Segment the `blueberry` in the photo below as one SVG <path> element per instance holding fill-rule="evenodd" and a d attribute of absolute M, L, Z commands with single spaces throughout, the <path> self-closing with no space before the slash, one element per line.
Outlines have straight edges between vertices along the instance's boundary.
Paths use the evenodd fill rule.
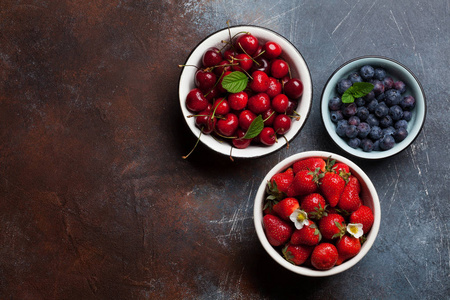
<path fill-rule="evenodd" d="M 382 136 L 382 131 L 380 127 L 376 126 L 372 126 L 370 131 L 369 136 L 372 140 L 377 140 L 381 138 Z"/>
<path fill-rule="evenodd" d="M 366 138 L 370 132 L 371 130 L 371 128 L 369 124 L 365 122 L 361 122 L 358 126 L 359 134 L 358 132 L 358 137 L 361 138 Z"/>
<path fill-rule="evenodd" d="M 351 116 L 348 120 L 348 124 L 351 125 L 359 126 L 358 125 L 360 124 L 360 120 L 359 117 L 355 116 Z"/>
<path fill-rule="evenodd" d="M 357 109 L 357 107 L 355 103 L 354 102 L 352 103 L 346 104 L 342 110 L 342 112 L 345 117 L 349 117 L 355 115 L 356 115 Z"/>
<path fill-rule="evenodd" d="M 373 90 L 372 91 L 367 94 L 367 95 L 363 97 L 366 102 L 370 102 L 371 100 L 375 99 L 375 94 Z"/>
<path fill-rule="evenodd" d="M 394 147 L 395 143 L 394 137 L 391 135 L 386 135 L 380 140 L 380 144 L 379 145 L 382 150 L 388 150 Z"/>
<path fill-rule="evenodd" d="M 374 87 L 372 91 L 374 92 L 375 96 L 377 96 L 384 92 L 385 88 L 382 82 L 378 80 L 374 79 L 370 81 L 374 86 Z"/>
<path fill-rule="evenodd" d="M 404 97 L 403 98 L 400 103 L 400 107 L 401 106 L 403 110 L 412 110 L 415 106 L 415 98 L 413 96 L 409 95 Z"/>
<path fill-rule="evenodd" d="M 345 137 L 346 135 L 346 130 L 349 125 L 348 125 L 346 120 L 339 120 L 337 124 L 336 131 L 337 135 L 341 137 Z"/>
<path fill-rule="evenodd" d="M 393 135 L 395 131 L 395 128 L 391 126 L 388 127 L 383 129 L 382 132 L 382 136 L 391 135 Z"/>
<path fill-rule="evenodd" d="M 356 149 L 360 146 L 361 140 L 358 138 L 352 138 L 348 141 L 348 145 L 353 148 Z"/>
<path fill-rule="evenodd" d="M 369 111 L 366 107 L 362 106 L 357 108 L 357 112 L 356 116 L 359 117 L 359 118 L 361 121 L 365 121 L 368 117 L 369 115 Z"/>
<path fill-rule="evenodd" d="M 368 111 L 372 113 L 376 110 L 375 109 L 378 105 L 379 104 L 377 100 L 375 99 L 372 100 L 368 103 L 366 107 L 367 107 Z"/>
<path fill-rule="evenodd" d="M 373 78 L 374 74 L 374 69 L 373 67 L 369 65 L 364 65 L 366 66 L 361 67 L 360 72 L 360 74 L 363 80 L 368 81 Z"/>
<path fill-rule="evenodd" d="M 397 105 L 396 105 L 389 107 L 389 114 L 392 118 L 395 121 L 399 120 L 403 118 L 403 111 L 401 107 Z"/>
<path fill-rule="evenodd" d="M 361 140 L 360 146 L 363 151 L 365 152 L 369 152 L 373 151 L 374 144 L 373 144 L 372 140 L 366 138 L 366 139 Z"/>
<path fill-rule="evenodd" d="M 375 117 L 376 115 L 379 119 L 380 118 L 388 114 L 389 113 L 389 109 L 385 103 L 386 102 L 382 102 L 378 104 L 374 111 Z"/>
<path fill-rule="evenodd" d="M 372 127 L 375 126 L 379 126 L 379 121 L 377 117 L 373 114 L 369 114 L 369 115 L 365 121 Z"/>
<path fill-rule="evenodd" d="M 394 83 L 394 88 L 398 90 L 401 94 L 405 92 L 406 90 L 406 84 L 402 81 L 397 81 L 395 82 Z"/>
<path fill-rule="evenodd" d="M 384 92 L 380 94 L 376 97 L 376 99 L 379 103 L 380 102 L 384 101 L 386 96 Z"/>
<path fill-rule="evenodd" d="M 364 106 L 366 104 L 366 100 L 365 102 L 364 98 L 356 98 L 354 102 L 355 102 L 355 104 L 359 107 Z"/>
<path fill-rule="evenodd" d="M 333 121 L 331 122 L 337 123 L 338 121 L 343 119 L 343 116 L 342 111 L 338 110 L 336 111 L 331 111 L 330 114 L 330 119 Z"/>
<path fill-rule="evenodd" d="M 408 122 L 406 120 L 402 119 L 403 120 L 399 120 L 394 123 L 394 128 L 397 129 L 401 127 L 407 128 L 408 124 Z"/>
<path fill-rule="evenodd" d="M 345 135 L 349 138 L 353 138 L 357 137 L 357 136 L 359 132 L 357 126 L 353 125 L 348 125 L 345 131 Z"/>
<path fill-rule="evenodd" d="M 328 107 L 331 111 L 335 111 L 340 109 L 342 105 L 342 102 L 340 97 L 334 96 L 336 97 L 331 98 L 328 103 Z"/>
<path fill-rule="evenodd" d="M 408 123 L 411 120 L 412 116 L 412 112 L 407 110 L 406 109 L 403 113 L 403 120 L 407 121 Z"/>
<path fill-rule="evenodd" d="M 394 86 L 394 79 L 393 81 L 392 77 L 385 77 L 383 81 L 384 87 L 385 85 L 385 90 L 392 89 Z"/>
<path fill-rule="evenodd" d="M 381 149 L 379 145 L 380 144 L 380 140 L 378 139 L 379 140 L 375 140 L 373 143 L 373 151 L 380 151 Z"/>
<path fill-rule="evenodd" d="M 393 125 L 393 120 L 391 116 L 390 115 L 386 115 L 381 118 L 380 119 L 379 123 L 381 128 L 386 128 Z"/>
<path fill-rule="evenodd" d="M 378 80 L 383 81 L 386 76 L 386 71 L 382 68 L 375 68 L 374 71 L 374 75 L 373 77 Z"/>
<path fill-rule="evenodd" d="M 351 85 L 352 87 L 352 81 L 348 79 L 344 78 L 345 79 L 341 79 L 337 84 L 337 91 L 339 94 L 343 94 Z"/>
<path fill-rule="evenodd" d="M 389 89 L 385 91 L 385 101 L 388 106 L 398 105 L 400 103 L 401 99 L 401 95 L 398 89 Z"/>
<path fill-rule="evenodd" d="M 355 72 L 351 74 L 348 77 L 349 81 L 350 79 L 352 83 L 358 82 L 362 82 L 363 81 L 361 77 L 358 72 Z"/>
<path fill-rule="evenodd" d="M 393 137 L 397 143 L 401 142 L 402 141 L 408 136 L 408 132 L 406 128 L 402 127 L 401 127 L 397 129 L 396 129 L 393 135 Z"/>

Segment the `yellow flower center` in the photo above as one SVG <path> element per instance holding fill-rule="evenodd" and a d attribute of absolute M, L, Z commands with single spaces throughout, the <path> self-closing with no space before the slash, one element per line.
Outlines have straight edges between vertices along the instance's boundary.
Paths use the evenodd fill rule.
<path fill-rule="evenodd" d="M 297 217 L 297 219 L 299 222 L 303 222 L 306 218 L 305 217 L 302 213 L 299 213 Z"/>
<path fill-rule="evenodd" d="M 351 233 L 356 234 L 358 233 L 358 228 L 355 226 L 350 226 L 350 228 L 349 228 L 351 232 Z"/>

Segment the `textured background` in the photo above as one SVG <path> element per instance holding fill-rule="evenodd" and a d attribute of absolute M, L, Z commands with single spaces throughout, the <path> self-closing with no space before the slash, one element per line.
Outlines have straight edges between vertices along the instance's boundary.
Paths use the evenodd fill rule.
<path fill-rule="evenodd" d="M 450 293 L 449 196 L 449 131 L 448 127 L 450 62 L 450 1 L 392 1 L 388 0 L 332 1 L 60 1 L 2 0 L 0 6 L 0 297 L 6 299 L 270 299 L 298 297 L 316 299 L 406 298 L 413 299 L 448 299 Z M 350 58 L 368 54 L 383 55 L 397 60 L 408 66 L 421 80 L 427 97 L 428 113 L 426 123 L 420 135 L 408 149 L 397 156 L 376 162 L 354 159 L 374 182 L 381 200 L 382 222 L 376 243 L 364 259 L 349 271 L 329 278 L 306 278 L 289 272 L 276 264 L 264 251 L 255 234 L 252 215 L 253 199 L 261 180 L 271 167 L 286 157 L 305 150 L 324 150 L 342 154 L 326 134 L 319 117 L 319 102 L 322 89 L 332 71 Z M 311 70 L 314 88 L 313 106 L 307 124 L 289 147 L 261 159 L 231 161 L 200 146 L 188 160 L 181 160 L 196 142 L 184 122 L 179 108 L 177 87 L 181 64 L 198 42 L 213 31 L 226 27 L 227 19 L 232 25 L 251 24 L 267 27 L 285 36 L 301 51 Z"/>

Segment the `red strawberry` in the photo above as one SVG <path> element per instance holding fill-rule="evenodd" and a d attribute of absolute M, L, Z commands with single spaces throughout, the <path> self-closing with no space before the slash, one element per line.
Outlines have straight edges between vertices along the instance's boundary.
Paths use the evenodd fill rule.
<path fill-rule="evenodd" d="M 306 196 L 301 199 L 301 208 L 307 213 L 309 218 L 315 219 L 317 220 L 321 218 L 324 213 L 326 202 L 322 195 L 318 193 L 313 193 Z"/>
<path fill-rule="evenodd" d="M 285 172 L 276 174 L 270 179 L 270 181 L 273 185 L 275 183 L 278 189 L 278 191 L 286 193 L 288 188 L 291 184 L 294 178 L 294 173 L 292 168 L 288 168 Z"/>
<path fill-rule="evenodd" d="M 321 238 L 321 234 L 315 223 L 313 221 L 309 220 L 309 224 L 305 225 L 300 229 L 295 230 L 291 237 L 291 244 L 298 245 L 300 245 L 298 244 L 312 246 L 316 245 L 320 242 Z"/>
<path fill-rule="evenodd" d="M 264 213 L 272 213 L 272 207 L 281 200 L 285 198 L 287 190 L 293 181 L 294 175 L 292 168 L 288 168 L 285 172 L 276 174 L 270 179 L 267 185 L 267 190 L 268 196 L 266 199 L 267 201 L 264 208 Z"/>
<path fill-rule="evenodd" d="M 293 198 L 286 198 L 281 201 L 273 206 L 273 211 L 280 217 L 285 220 L 289 220 L 289 216 L 297 209 L 299 208 L 299 204 L 297 199 Z"/>
<path fill-rule="evenodd" d="M 314 248 L 314 247 L 303 245 L 296 245 L 288 244 L 283 248 L 282 252 L 286 260 L 296 265 L 302 265 L 309 257 Z"/>
<path fill-rule="evenodd" d="M 341 162 L 336 162 L 331 168 L 331 170 L 335 172 L 336 174 L 340 175 L 343 179 L 347 181 L 347 180 L 351 174 L 349 167 L 345 164 Z"/>
<path fill-rule="evenodd" d="M 303 195 L 305 195 L 316 192 L 318 188 L 317 185 L 317 172 L 312 172 L 308 170 L 303 170 L 296 173 L 296 174 L 292 183 L 289 187 L 287 193 L 288 197 Z"/>
<path fill-rule="evenodd" d="M 363 227 L 364 234 L 367 234 L 371 228 L 374 222 L 374 216 L 372 211 L 368 206 L 362 205 L 359 208 L 350 215 L 350 223 L 360 223 L 364 226 Z"/>
<path fill-rule="evenodd" d="M 345 180 L 341 177 L 335 173 L 331 172 L 327 172 L 319 181 L 320 186 L 320 190 L 331 207 L 335 207 L 338 203 L 343 190 L 345 186 Z"/>
<path fill-rule="evenodd" d="M 338 207 L 348 212 L 352 212 L 357 210 L 362 204 L 362 202 L 359 196 L 360 188 L 360 184 L 357 178 L 353 176 L 350 176 L 349 180 L 344 189 L 340 197 L 340 199 L 338 203 Z"/>
<path fill-rule="evenodd" d="M 355 256 L 358 254 L 361 248 L 361 244 L 359 239 L 357 238 L 346 235 L 345 235 L 336 243 L 336 247 L 339 255 L 338 254 L 338 259 L 336 263 L 336 265 L 340 265 L 342 262 Z"/>
<path fill-rule="evenodd" d="M 272 246 L 279 246 L 287 242 L 290 238 L 293 232 L 293 228 L 292 223 L 287 222 L 274 215 L 267 214 L 263 218 L 263 222 L 267 238 L 269 242 Z"/>
<path fill-rule="evenodd" d="M 331 269 L 335 265 L 338 258 L 338 252 L 336 248 L 333 244 L 327 243 L 321 243 L 315 247 L 311 255 L 311 264 L 317 269 L 322 270 L 326 270 Z"/>
<path fill-rule="evenodd" d="M 322 217 L 322 218 L 319 222 L 319 229 L 323 237 L 330 240 L 338 237 L 343 235 L 344 234 L 346 229 L 345 224 L 345 220 L 340 214 L 332 213 L 326 216 Z"/>
<path fill-rule="evenodd" d="M 295 174 L 303 170 L 315 171 L 318 167 L 321 172 L 324 172 L 325 170 L 326 165 L 325 161 L 321 158 L 316 158 L 312 157 L 314 158 L 309 158 L 298 161 L 293 164 L 293 170 Z"/>

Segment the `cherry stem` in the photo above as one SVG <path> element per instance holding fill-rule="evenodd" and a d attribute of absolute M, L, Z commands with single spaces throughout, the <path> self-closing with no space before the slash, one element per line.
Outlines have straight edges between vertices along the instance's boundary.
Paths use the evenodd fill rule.
<path fill-rule="evenodd" d="M 200 140 L 201 136 L 203 132 L 203 128 L 202 128 L 198 138 L 193 148 L 192 149 L 187 155 L 181 157 L 184 159 L 187 159 L 193 152 L 197 146 Z"/>
<path fill-rule="evenodd" d="M 178 65 L 179 68 L 188 67 L 194 67 L 198 69 L 200 69 L 200 68 L 194 65 Z"/>
<path fill-rule="evenodd" d="M 232 156 L 232 153 L 233 147 L 231 147 L 230 152 L 230 156 L 229 156 L 231 161 L 234 162 L 234 160 Z"/>
<path fill-rule="evenodd" d="M 272 116 L 275 112 L 274 110 L 267 118 L 262 121 L 265 122 L 271 117 L 272 117 Z"/>
<path fill-rule="evenodd" d="M 286 143 L 286 149 L 289 149 L 289 143 L 287 139 L 284 135 L 281 136 L 285 139 Z"/>

